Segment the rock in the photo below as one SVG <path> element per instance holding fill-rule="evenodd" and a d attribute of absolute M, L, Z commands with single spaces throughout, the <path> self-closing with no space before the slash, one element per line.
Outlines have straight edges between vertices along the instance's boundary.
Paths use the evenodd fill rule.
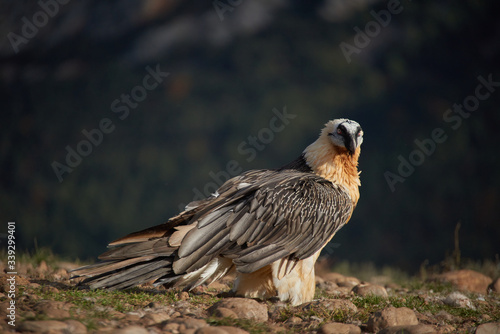
<path fill-rule="evenodd" d="M 440 325 L 438 328 L 438 332 L 441 333 L 456 333 L 456 327 L 453 326 L 448 324 L 443 324 L 445 325 Z"/>
<path fill-rule="evenodd" d="M 66 330 L 64 330 L 68 333 L 75 334 L 83 334 L 87 333 L 87 329 L 85 325 L 78 321 L 74 320 L 67 320 L 63 322 L 68 325 Z"/>
<path fill-rule="evenodd" d="M 201 328 L 195 331 L 195 334 L 227 334 L 227 332 L 223 329 L 218 328 L 220 327 L 203 327 L 205 328 Z"/>
<path fill-rule="evenodd" d="M 338 286 L 336 283 L 335 283 L 331 281 L 323 281 L 321 282 L 316 284 L 316 286 L 318 289 L 322 289 L 328 292 L 328 291 L 332 290 L 339 287 Z"/>
<path fill-rule="evenodd" d="M 216 317 L 223 318 L 230 317 L 228 318 L 233 318 L 237 319 L 238 317 L 238 316 L 233 310 L 223 307 L 217 307 L 219 308 L 215 309 L 212 315 Z"/>
<path fill-rule="evenodd" d="M 346 277 L 344 275 L 337 273 L 333 272 L 329 272 L 322 275 L 322 278 L 326 281 L 330 281 L 337 284 L 338 282 L 345 281 Z"/>
<path fill-rule="evenodd" d="M 491 320 L 491 316 L 490 316 L 486 314 L 482 314 L 481 317 L 482 320 L 486 322 L 490 321 Z"/>
<path fill-rule="evenodd" d="M 440 320 L 449 322 L 453 322 L 456 320 L 454 316 L 453 316 L 447 312 L 443 310 L 442 310 L 435 314 L 435 317 Z"/>
<path fill-rule="evenodd" d="M 344 287 L 339 287 L 327 290 L 326 289 L 326 293 L 338 297 L 346 297 L 352 294 L 352 288 Z"/>
<path fill-rule="evenodd" d="M 114 330 L 110 333 L 115 334 L 149 334 L 148 330 L 145 329 L 145 328 L 138 326 L 130 326 L 123 328 Z"/>
<path fill-rule="evenodd" d="M 500 322 L 495 322 L 497 323 L 486 323 L 481 325 L 477 327 L 475 334 L 500 334 Z"/>
<path fill-rule="evenodd" d="M 49 320 L 43 320 L 41 321 L 26 321 L 20 324 L 18 328 L 19 331 L 31 332 L 40 333 L 44 333 L 67 330 L 68 324 L 61 321 Z"/>
<path fill-rule="evenodd" d="M 320 323 L 324 321 L 324 319 L 316 316 L 310 316 L 309 319 L 310 321 L 314 321 Z"/>
<path fill-rule="evenodd" d="M 39 302 L 34 305 L 33 310 L 38 314 L 44 315 L 50 318 L 57 319 L 66 318 L 70 317 L 70 309 L 75 305 L 68 303 L 48 300 L 44 300 Z"/>
<path fill-rule="evenodd" d="M 411 309 L 405 307 L 397 308 L 393 307 L 389 307 L 374 313 L 369 319 L 367 324 L 367 328 L 369 332 L 377 332 L 381 330 L 389 327 L 398 326 L 418 325 L 418 320 L 415 314 Z"/>
<path fill-rule="evenodd" d="M 340 281 L 336 283 L 339 287 L 345 287 L 352 288 L 361 283 L 360 280 L 354 277 L 345 277 L 345 279 L 344 281 Z"/>
<path fill-rule="evenodd" d="M 242 329 L 236 327 L 228 326 L 220 326 L 216 328 L 218 328 L 223 330 L 228 334 L 248 334 L 250 333 Z"/>
<path fill-rule="evenodd" d="M 142 323 L 147 326 L 157 324 L 170 319 L 170 316 L 166 313 L 148 313 L 141 318 Z"/>
<path fill-rule="evenodd" d="M 362 330 L 358 326 L 350 324 L 336 323 L 327 323 L 320 327 L 318 334 L 360 334 Z"/>
<path fill-rule="evenodd" d="M 184 291 L 183 291 L 178 294 L 179 301 L 180 300 L 184 301 L 189 299 L 190 297 L 188 292 Z"/>
<path fill-rule="evenodd" d="M 340 310 L 344 312 L 355 313 L 358 311 L 357 307 L 353 303 L 348 300 L 338 299 L 321 299 L 323 300 L 318 300 L 310 302 L 297 306 L 297 309 L 306 311 L 308 310 L 317 308 L 334 312 L 335 311 Z"/>
<path fill-rule="evenodd" d="M 357 295 L 365 297 L 370 295 L 383 297 L 384 298 L 388 298 L 388 296 L 387 292 L 385 288 L 379 285 L 371 284 L 358 284 L 351 290 Z"/>
<path fill-rule="evenodd" d="M 299 324 L 303 322 L 303 320 L 299 317 L 294 316 L 290 317 L 288 320 L 287 319 L 285 323 L 295 325 L 295 324 Z"/>
<path fill-rule="evenodd" d="M 422 324 L 416 324 L 418 325 L 402 326 L 394 326 L 386 328 L 376 333 L 379 334 L 424 334 L 437 333 L 433 326 Z"/>
<path fill-rule="evenodd" d="M 206 327 L 196 330 L 195 334 L 248 334 L 248 332 L 242 329 L 234 327 L 226 326 L 220 326 L 218 327 Z"/>
<path fill-rule="evenodd" d="M 493 292 L 495 293 L 499 293 L 500 295 L 500 278 L 497 278 L 489 285 L 488 290 Z"/>
<path fill-rule="evenodd" d="M 170 332 L 178 331 L 179 328 L 179 324 L 177 323 L 172 322 L 170 323 L 166 323 L 162 328 L 163 331 Z"/>
<path fill-rule="evenodd" d="M 26 286 L 30 284 L 30 282 L 26 279 L 21 276 L 17 275 L 11 275 L 4 274 L 0 275 L 0 292 L 8 294 L 11 286 L 11 282 L 15 282 L 16 283 L 12 285 L 16 288 L 17 291 L 19 286 Z M 11 279 L 14 278 L 14 280 Z"/>
<path fill-rule="evenodd" d="M 187 317 L 181 317 L 170 321 L 163 326 L 162 330 L 167 331 L 177 331 L 183 333 L 191 329 L 193 333 L 198 329 L 210 326 L 204 321 L 206 320 Z"/>
<path fill-rule="evenodd" d="M 183 325 L 187 328 L 185 329 L 196 329 L 201 328 L 209 326 L 208 325 L 205 320 L 201 319 L 189 318 L 179 318 L 175 320 L 181 325 Z"/>
<path fill-rule="evenodd" d="M 488 287 L 493 281 L 491 278 L 478 272 L 470 270 L 459 270 L 457 271 L 452 271 L 438 275 L 433 279 L 443 282 L 449 282 L 461 290 L 475 292 L 479 293 L 486 294 Z"/>
<path fill-rule="evenodd" d="M 234 312 L 238 318 L 249 319 L 264 322 L 268 320 L 268 310 L 266 304 L 261 304 L 256 301 L 252 299 L 242 298 L 229 298 L 220 301 L 215 304 L 207 310 L 209 314 L 214 314 L 218 308 L 223 308 L 228 309 Z"/>
<path fill-rule="evenodd" d="M 444 299 L 443 302 L 447 305 L 454 307 L 466 308 L 475 309 L 475 308 L 471 300 L 464 295 L 458 292 L 453 292 Z"/>

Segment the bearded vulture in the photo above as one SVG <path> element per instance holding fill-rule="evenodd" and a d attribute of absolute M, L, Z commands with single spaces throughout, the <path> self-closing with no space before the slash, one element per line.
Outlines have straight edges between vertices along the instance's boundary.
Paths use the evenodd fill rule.
<path fill-rule="evenodd" d="M 109 244 L 111 249 L 99 256 L 100 263 L 76 269 L 76 277 L 84 276 L 91 288 L 125 289 L 153 280 L 155 285 L 192 289 L 204 283 L 209 284 L 229 273 L 236 273 L 236 278 L 233 290 L 236 295 L 263 299 L 277 296 L 281 300 L 296 305 L 313 300 L 315 290 L 314 265 L 321 251 L 339 229 L 347 223 L 358 201 L 360 181 L 357 166 L 364 134 L 358 122 L 346 119 L 336 119 L 325 124 L 318 139 L 307 147 L 297 159 L 278 169 L 251 170 L 228 180 L 211 197 L 188 204 L 183 212 L 164 223 L 123 237 Z"/>

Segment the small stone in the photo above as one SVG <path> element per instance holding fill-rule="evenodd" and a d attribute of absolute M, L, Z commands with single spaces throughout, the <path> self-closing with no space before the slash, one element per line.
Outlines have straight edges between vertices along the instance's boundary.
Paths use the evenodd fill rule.
<path fill-rule="evenodd" d="M 337 284 L 346 280 L 346 277 L 343 275 L 338 273 L 332 272 L 328 273 L 326 273 L 322 275 L 322 277 L 324 280 L 333 282 Z"/>
<path fill-rule="evenodd" d="M 387 292 L 385 288 L 379 285 L 371 284 L 358 284 L 351 290 L 356 294 L 364 297 L 372 295 L 373 296 L 377 296 L 385 298 L 389 298 Z"/>
<path fill-rule="evenodd" d="M 322 322 L 324 321 L 324 319 L 316 316 L 310 316 L 309 318 L 311 321 Z"/>
<path fill-rule="evenodd" d="M 443 310 L 442 310 L 435 314 L 435 317 L 439 319 L 440 320 L 451 322 L 455 321 L 455 319 L 452 315 L 447 312 Z"/>
<path fill-rule="evenodd" d="M 67 330 L 68 324 L 60 321 L 50 320 L 43 320 L 41 321 L 26 321 L 20 324 L 18 328 L 19 331 L 33 332 L 38 333 L 44 333 Z"/>
<path fill-rule="evenodd" d="M 481 319 L 484 321 L 489 321 L 491 320 L 491 316 L 490 316 L 487 314 L 483 314 L 482 316 L 481 314 Z"/>
<path fill-rule="evenodd" d="M 447 324 L 445 324 L 438 327 L 438 332 L 441 333 L 456 333 L 456 328 L 454 326 Z"/>
<path fill-rule="evenodd" d="M 57 319 L 66 318 L 70 317 L 70 308 L 75 307 L 73 304 L 48 300 L 42 300 L 34 305 L 33 310 L 38 314 L 44 315 L 50 318 Z"/>
<path fill-rule="evenodd" d="M 45 293 L 53 293 L 51 294 L 59 293 L 59 289 L 56 288 L 56 287 L 48 285 L 42 287 L 42 291 Z"/>
<path fill-rule="evenodd" d="M 315 284 L 318 289 L 322 289 L 328 292 L 328 291 L 332 290 L 339 287 L 338 286 L 336 283 L 335 283 L 331 281 L 324 281 L 320 283 Z"/>
<path fill-rule="evenodd" d="M 149 334 L 149 333 L 145 328 L 138 326 L 129 326 L 124 328 L 113 330 L 112 333 L 115 334 Z"/>
<path fill-rule="evenodd" d="M 359 334 L 362 332 L 361 331 L 360 327 L 351 324 L 335 323 L 327 323 L 320 327 L 318 334 Z"/>
<path fill-rule="evenodd" d="M 321 299 L 323 300 L 318 300 L 302 304 L 296 307 L 297 309 L 305 311 L 317 309 L 326 310 L 333 312 L 338 311 L 353 313 L 356 313 L 358 310 L 354 304 L 348 300 L 338 299 Z"/>
<path fill-rule="evenodd" d="M 350 295 L 352 295 L 352 288 L 344 287 L 338 287 L 336 288 L 330 289 L 325 292 L 328 293 L 328 294 L 339 297 L 346 297 Z"/>
<path fill-rule="evenodd" d="M 347 280 L 344 281 L 335 283 L 340 287 L 344 287 L 352 289 L 354 287 L 360 283 L 358 282 Z"/>
<path fill-rule="evenodd" d="M 131 313 L 127 313 L 123 319 L 124 321 L 131 322 L 137 322 L 140 318 L 141 316 L 137 314 Z"/>
<path fill-rule="evenodd" d="M 181 291 L 183 292 L 180 292 L 178 297 L 180 301 L 181 300 L 184 301 L 189 299 L 190 297 L 189 298 L 189 293 L 185 291 Z"/>
<path fill-rule="evenodd" d="M 249 319 L 264 322 L 268 320 L 268 310 L 266 304 L 261 304 L 256 301 L 252 299 L 242 298 L 227 298 L 216 303 L 211 307 L 207 310 L 209 314 L 213 314 L 219 308 L 224 308 L 229 309 L 234 312 L 237 316 L 239 318 Z"/>
<path fill-rule="evenodd" d="M 181 318 L 174 320 L 180 324 L 180 325 L 184 325 L 186 329 L 196 329 L 201 328 L 209 326 L 208 325 L 205 320 L 192 318 Z"/>
<path fill-rule="evenodd" d="M 197 334 L 227 334 L 227 332 L 219 327 L 213 327 L 209 326 L 211 327 L 206 327 L 197 329 L 194 333 Z"/>
<path fill-rule="evenodd" d="M 303 320 L 299 317 L 294 316 L 290 317 L 288 320 L 287 319 L 285 323 L 295 325 L 295 324 L 299 324 L 303 322 Z"/>
<path fill-rule="evenodd" d="M 145 315 L 144 315 L 141 319 L 146 326 L 157 324 L 170 319 L 169 315 L 165 313 L 149 313 Z"/>
<path fill-rule="evenodd" d="M 65 330 L 69 333 L 76 334 L 83 334 L 87 333 L 87 329 L 85 325 L 78 321 L 74 320 L 67 320 L 63 322 L 67 324 L 67 329 Z"/>
<path fill-rule="evenodd" d="M 418 325 L 418 320 L 415 314 L 411 309 L 405 307 L 397 308 L 393 307 L 390 307 L 374 313 L 369 319 L 367 324 L 367 328 L 369 332 L 378 332 L 378 331 L 388 327 L 398 326 L 413 325 Z"/>
<path fill-rule="evenodd" d="M 481 325 L 477 327 L 475 334 L 499 334 L 500 332 L 500 322 L 494 322 L 496 323 L 491 322 L 493 323 L 486 323 Z"/>
<path fill-rule="evenodd" d="M 220 326 L 216 328 L 218 328 L 223 330 L 228 334 L 248 334 L 250 333 L 242 329 L 236 327 L 228 326 Z"/>
<path fill-rule="evenodd" d="M 222 318 L 226 318 L 227 317 L 237 319 L 238 317 L 238 316 L 233 310 L 223 307 L 217 307 L 219 308 L 215 309 L 212 315 L 216 317 Z"/>
<path fill-rule="evenodd" d="M 163 305 L 157 302 L 153 302 L 149 303 L 146 307 L 153 309 L 158 309 L 163 307 Z"/>
<path fill-rule="evenodd" d="M 5 293 L 9 293 L 11 285 L 11 281 L 16 283 L 11 286 L 14 286 L 17 290 L 19 286 L 26 286 L 30 284 L 30 282 L 26 279 L 21 276 L 17 275 L 11 275 L 3 274 L 1 275 L 0 276 L 0 292 Z M 11 279 L 14 278 L 14 280 Z"/>
<path fill-rule="evenodd" d="M 418 325 L 402 326 L 394 326 L 386 328 L 376 333 L 379 334 L 403 334 L 401 333 L 408 334 L 430 334 L 437 333 L 433 326 L 422 324 L 416 324 Z"/>
<path fill-rule="evenodd" d="M 456 286 L 460 290 L 475 292 L 479 293 L 486 294 L 488 287 L 493 281 L 491 278 L 478 272 L 470 270 L 459 270 L 445 273 L 435 276 L 434 279 L 443 282 L 449 282 Z"/>
<path fill-rule="evenodd" d="M 162 328 L 163 331 L 171 332 L 178 331 L 179 327 L 179 324 L 177 323 L 166 323 Z"/>
<path fill-rule="evenodd" d="M 475 309 L 474 305 L 472 304 L 471 300 L 464 295 L 458 292 L 453 292 L 444 299 L 443 302 L 447 305 L 454 307 L 465 308 Z"/>

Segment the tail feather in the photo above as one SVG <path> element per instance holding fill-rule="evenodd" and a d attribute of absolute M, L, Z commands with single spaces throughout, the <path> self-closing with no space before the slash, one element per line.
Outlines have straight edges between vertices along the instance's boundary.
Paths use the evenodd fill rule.
<path fill-rule="evenodd" d="M 116 290 L 125 289 L 154 280 L 171 273 L 171 266 L 173 259 L 172 257 L 157 257 L 151 260 L 139 262 L 126 266 L 120 266 L 120 264 L 127 261 L 121 261 L 114 263 L 105 263 L 99 270 L 97 275 L 90 276 L 89 272 L 83 272 L 80 276 L 88 276 L 82 283 L 89 285 L 91 289 L 104 288 L 111 290 Z"/>

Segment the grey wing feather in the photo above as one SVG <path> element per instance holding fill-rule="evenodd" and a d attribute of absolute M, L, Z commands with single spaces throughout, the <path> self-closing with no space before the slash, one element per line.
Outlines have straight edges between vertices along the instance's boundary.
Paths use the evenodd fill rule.
<path fill-rule="evenodd" d="M 282 258 L 289 256 L 291 263 L 309 257 L 323 247 L 337 230 L 345 224 L 353 209 L 352 202 L 346 190 L 314 174 L 291 171 L 251 171 L 227 182 L 217 191 L 220 195 L 211 206 L 217 209 L 199 218 L 197 227 L 187 234 L 182 243 L 174 263 L 174 270 L 177 274 L 199 268 L 217 255 L 232 258 L 239 272 L 251 272 Z M 245 187 L 238 188 L 239 183 L 244 183 Z"/>

